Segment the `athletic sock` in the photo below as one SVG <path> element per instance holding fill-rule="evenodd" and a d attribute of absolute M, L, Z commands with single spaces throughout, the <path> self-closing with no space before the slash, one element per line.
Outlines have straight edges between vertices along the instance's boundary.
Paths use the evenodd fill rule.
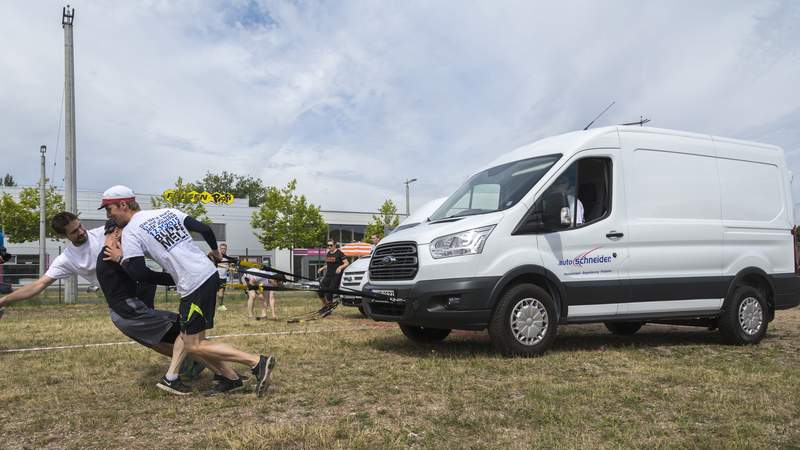
<path fill-rule="evenodd" d="M 171 375 L 169 374 L 168 374 L 164 376 L 167 380 L 168 381 L 174 381 L 178 379 L 180 377 L 176 374 Z"/>

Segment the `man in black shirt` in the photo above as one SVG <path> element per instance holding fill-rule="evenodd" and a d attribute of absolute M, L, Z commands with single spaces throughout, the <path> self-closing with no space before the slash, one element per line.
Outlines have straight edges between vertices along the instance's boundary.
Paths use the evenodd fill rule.
<path fill-rule="evenodd" d="M 97 258 L 96 271 L 97 279 L 107 301 L 112 322 L 124 334 L 135 341 L 168 357 L 172 357 L 176 346 L 180 346 L 177 351 L 182 352 L 183 342 L 180 338 L 180 318 L 178 314 L 167 311 L 152 309 L 156 285 L 175 285 L 174 281 L 168 273 L 148 270 L 148 283 L 134 281 L 119 263 L 121 252 L 119 245 L 120 230 L 110 220 L 106 227 L 106 237 L 103 250 Z M 192 389 L 178 380 L 171 384 L 169 392 L 178 395 L 188 395 Z M 167 373 L 177 376 L 182 360 L 173 360 Z"/>
<path fill-rule="evenodd" d="M 150 294 L 153 285 L 171 285 L 175 283 L 169 274 L 164 272 L 152 272 L 151 283 L 138 283 L 131 278 L 118 263 L 115 256 L 107 256 L 111 248 L 118 247 L 119 230 L 115 227 L 107 227 L 104 251 L 97 257 L 96 272 L 97 278 L 108 305 L 112 321 L 122 333 L 140 343 L 168 356 L 172 355 L 172 346 L 180 329 L 179 316 L 173 312 L 155 310 L 146 304 L 154 299 Z"/>
<path fill-rule="evenodd" d="M 320 283 L 320 291 L 318 295 L 324 307 L 333 301 L 333 293 L 324 291 L 338 289 L 342 273 L 349 263 L 344 254 L 340 249 L 336 248 L 335 241 L 327 240 L 327 250 L 325 261 L 325 266 L 319 268 L 318 272 L 326 271 Z"/>

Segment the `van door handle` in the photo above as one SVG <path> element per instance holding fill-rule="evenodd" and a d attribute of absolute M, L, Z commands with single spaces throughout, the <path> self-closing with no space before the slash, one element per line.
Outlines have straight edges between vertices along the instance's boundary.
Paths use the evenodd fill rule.
<path fill-rule="evenodd" d="M 625 235 L 621 232 L 611 231 L 610 232 L 606 234 L 606 237 L 610 239 L 615 240 L 622 238 Z"/>

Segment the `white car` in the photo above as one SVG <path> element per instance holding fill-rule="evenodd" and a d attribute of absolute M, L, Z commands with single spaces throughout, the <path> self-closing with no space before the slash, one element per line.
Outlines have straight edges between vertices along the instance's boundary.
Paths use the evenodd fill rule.
<path fill-rule="evenodd" d="M 713 136 L 645 127 L 615 126 L 564 134 L 526 145 L 502 156 L 467 180 L 425 223 L 388 235 L 373 252 L 366 289 L 387 296 L 364 303 L 367 314 L 375 320 L 396 322 L 409 339 L 430 342 L 444 339 L 452 329 L 487 330 L 496 349 L 507 355 L 539 355 L 552 344 L 559 324 L 603 322 L 613 334 L 633 334 L 646 322 L 717 327 L 727 343 L 756 344 L 763 338 L 776 310 L 796 307 L 800 302 L 800 268 L 797 263 L 791 180 L 782 148 Z"/>
<path fill-rule="evenodd" d="M 368 282 L 367 271 L 369 266 L 370 256 L 363 256 L 356 260 L 345 269 L 340 281 L 340 289 L 344 291 L 351 290 L 362 291 L 364 286 Z M 346 306 L 353 306 L 358 307 L 360 312 L 366 316 L 361 304 L 363 299 L 359 296 L 355 296 L 342 294 L 339 297 L 342 304 Z"/>

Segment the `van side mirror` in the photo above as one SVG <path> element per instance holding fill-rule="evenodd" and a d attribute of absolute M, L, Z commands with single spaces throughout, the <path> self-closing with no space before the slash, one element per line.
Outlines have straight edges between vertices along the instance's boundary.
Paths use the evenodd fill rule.
<path fill-rule="evenodd" d="M 554 192 L 538 199 L 524 221 L 518 227 L 513 234 L 544 233 L 552 232 L 567 228 L 571 225 L 571 216 L 566 196 L 560 192 Z"/>
<path fill-rule="evenodd" d="M 543 200 L 543 224 L 546 229 L 553 231 L 568 227 L 571 223 L 570 211 L 567 202 L 566 196 L 560 192 L 555 192 L 547 195 Z"/>

